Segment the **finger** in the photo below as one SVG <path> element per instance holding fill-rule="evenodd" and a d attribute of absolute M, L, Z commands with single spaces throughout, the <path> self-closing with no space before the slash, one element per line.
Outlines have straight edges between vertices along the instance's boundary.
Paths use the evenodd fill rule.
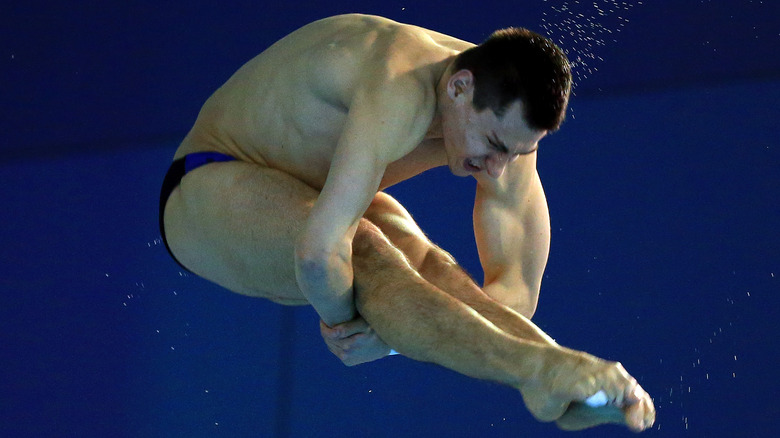
<path fill-rule="evenodd" d="M 337 345 L 329 341 L 327 339 L 325 343 L 327 348 L 331 353 L 335 355 L 341 359 L 343 354 L 344 354 L 342 349 Z"/>
<path fill-rule="evenodd" d="M 327 347 L 330 352 L 340 358 L 343 353 L 343 350 L 342 350 L 337 346 L 330 344 L 326 344 Z"/>
<path fill-rule="evenodd" d="M 341 338 L 341 331 L 338 326 L 330 327 L 321 320 L 320 323 L 320 327 L 321 333 L 324 338 L 329 339 L 336 340 Z"/>
<path fill-rule="evenodd" d="M 327 326 L 322 320 L 320 321 L 321 331 L 324 336 L 334 340 L 346 338 L 357 333 L 362 333 L 370 329 L 367 324 L 361 317 L 357 319 L 337 324 L 331 327 Z"/>
<path fill-rule="evenodd" d="M 349 353 L 360 347 L 363 342 L 364 335 L 359 333 L 348 337 L 338 339 L 335 343 L 345 352 Z"/>
<path fill-rule="evenodd" d="M 358 333 L 364 333 L 370 328 L 367 323 L 363 318 L 358 317 L 356 319 L 339 324 L 336 326 L 341 332 L 341 337 L 348 337 Z"/>

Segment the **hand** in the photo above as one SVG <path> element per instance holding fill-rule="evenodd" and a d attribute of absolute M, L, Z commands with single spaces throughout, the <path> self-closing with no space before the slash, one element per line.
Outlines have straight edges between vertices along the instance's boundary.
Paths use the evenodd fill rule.
<path fill-rule="evenodd" d="M 376 360 L 387 356 L 390 352 L 390 347 L 385 344 L 361 316 L 355 319 L 330 327 L 320 320 L 321 334 L 329 350 L 341 360 L 346 366 L 352 366 Z"/>
<path fill-rule="evenodd" d="M 604 361 L 588 354 L 559 347 L 545 361 L 545 366 L 537 381 L 526 385 L 520 389 L 527 407 L 536 418 L 542 421 L 557 421 L 559 427 L 566 430 L 578 430 L 604 423 L 619 423 L 624 424 L 634 431 L 639 432 L 651 427 L 655 419 L 655 410 L 651 398 L 625 370 L 620 363 Z M 601 390 L 605 392 L 609 401 L 605 407 L 591 408 L 583 404 L 584 400 Z"/>

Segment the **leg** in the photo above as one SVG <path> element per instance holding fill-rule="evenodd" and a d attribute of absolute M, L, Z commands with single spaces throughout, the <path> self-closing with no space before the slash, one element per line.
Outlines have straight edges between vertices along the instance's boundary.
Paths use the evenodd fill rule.
<path fill-rule="evenodd" d="M 237 293 L 266 298 L 285 304 L 306 304 L 296 285 L 293 264 L 294 243 L 317 196 L 316 191 L 282 172 L 243 162 L 211 163 L 184 176 L 179 187 L 172 193 L 165 210 L 165 226 L 171 248 L 182 263 L 196 273 Z M 515 386 L 534 375 L 541 366 L 542 345 L 522 341 L 505 333 L 468 306 L 422 279 L 408 264 L 404 255 L 390 244 L 378 228 L 364 219 L 356 236 L 355 266 L 357 295 L 367 320 L 387 342 L 412 358 L 434 362 L 472 376 L 506 383 Z M 396 287 L 403 284 L 402 293 Z"/>
<path fill-rule="evenodd" d="M 405 209 L 391 197 L 380 192 L 367 212 L 365 217 L 378 226 L 384 235 L 405 254 L 409 264 L 432 286 L 472 308 L 498 328 L 521 341 L 531 341 L 554 348 L 557 344 L 524 316 L 489 297 L 460 268 L 451 256 L 430 242 Z M 646 395 L 635 405 L 622 409 L 612 406 L 594 409 L 578 403 L 571 403 L 571 398 L 556 398 L 550 396 L 550 387 L 537 384 L 521 385 L 520 389 L 530 411 L 540 420 L 557 419 L 559 427 L 569 430 L 578 430 L 606 423 L 627 423 L 637 430 L 652 422 L 654 415 L 652 404 Z M 378 326 L 377 318 L 394 316 L 386 312 L 378 315 L 369 315 L 370 310 L 361 305 L 365 292 L 358 288 L 356 292 L 360 312 L 387 342 L 399 349 Z M 559 372 L 553 360 L 549 369 L 541 373 L 549 380 L 559 380 L 556 373 L 577 374 L 565 366 Z M 618 364 L 612 364 L 613 379 L 629 383 L 629 392 L 633 381 Z M 582 361 L 583 365 L 592 361 L 587 355 L 569 350 L 573 357 Z M 403 288 L 394 287 L 387 295 L 406 292 Z M 460 342 L 470 343 L 479 338 L 467 337 Z M 368 264 L 374 269 L 383 260 Z M 361 278 L 356 262 L 356 278 Z M 592 394 L 593 389 L 585 389 L 584 394 Z M 577 385 L 574 381 L 562 385 Z M 442 320 L 453 315 L 442 315 Z M 519 360 L 534 360 L 526 357 Z M 397 269 L 408 269 L 405 265 Z"/>
<path fill-rule="evenodd" d="M 498 302 L 483 292 L 448 253 L 432 243 L 425 235 L 402 205 L 390 196 L 380 192 L 365 215 L 366 219 L 377 225 L 393 244 L 405 254 L 411 266 L 426 280 L 445 292 L 471 307 L 502 330 L 518 338 L 554 345 L 554 341 L 525 317 L 512 309 Z"/>
<path fill-rule="evenodd" d="M 358 311 L 365 319 L 390 346 L 412 359 L 436 363 L 466 375 L 494 381 L 516 387 L 537 379 L 544 367 L 548 353 L 555 350 L 541 343 L 527 341 L 507 334 L 466 304 L 439 289 L 421 277 L 412 267 L 403 253 L 388 241 L 380 229 L 368 221 L 363 221 L 353 243 L 353 261 L 355 276 L 355 294 Z"/>
<path fill-rule="evenodd" d="M 592 376 L 598 373 L 590 359 L 535 342 L 525 341 L 502 330 L 467 305 L 424 280 L 409 264 L 406 257 L 369 221 L 363 220 L 355 240 L 355 279 L 357 306 L 364 317 L 391 346 L 413 358 L 434 362 L 467 375 L 502 382 L 516 387 L 528 382 L 552 382 L 546 393 L 554 392 L 557 387 L 569 389 L 576 385 L 574 398 L 582 398 L 595 392 L 593 383 L 617 378 L 587 378 L 588 386 L 577 385 L 574 374 Z M 282 172 L 247 163 L 230 162 L 210 164 L 188 174 L 171 196 L 165 209 L 165 226 L 171 248 L 178 259 L 196 273 L 237 293 L 266 298 L 284 304 L 307 304 L 296 285 L 293 260 L 294 243 L 318 194 L 315 190 Z M 543 414 L 532 404 L 528 406 L 541 419 L 554 419 Z M 579 369 L 585 369 L 581 373 L 566 372 Z"/>
<path fill-rule="evenodd" d="M 296 286 L 294 267 L 294 241 L 319 193 L 283 172 L 250 163 L 235 161 L 226 163 L 213 163 L 188 173 L 170 196 L 164 214 L 165 228 L 172 251 L 181 262 L 195 273 L 236 293 L 268 299 L 281 304 L 296 305 L 308 304 Z"/>

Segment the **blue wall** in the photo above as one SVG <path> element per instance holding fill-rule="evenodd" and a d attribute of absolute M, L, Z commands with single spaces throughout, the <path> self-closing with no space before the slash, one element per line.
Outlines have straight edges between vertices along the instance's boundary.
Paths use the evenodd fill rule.
<path fill-rule="evenodd" d="M 501 25 L 535 23 L 553 15 L 545 1 L 474 9 L 437 5 L 337 5 L 300 11 L 292 4 L 271 10 L 248 3 L 230 9 L 198 1 L 185 7 L 137 5 L 120 10 L 15 6 L 5 31 L 11 54 L 3 52 L 2 130 L 4 158 L 0 158 L 0 267 L 0 436 L 75 436 L 448 437 L 571 436 L 530 418 L 515 391 L 397 356 L 354 368 L 342 367 L 319 339 L 317 317 L 310 308 L 287 308 L 231 294 L 200 279 L 181 274 L 158 240 L 156 205 L 160 182 L 177 142 L 209 92 L 247 58 L 298 25 L 320 16 L 355 10 L 384 14 L 474 40 Z M 552 250 L 535 321 L 561 343 L 621 362 L 655 398 L 659 418 L 649 436 L 768 437 L 776 417 L 777 312 L 780 288 L 780 190 L 780 83 L 776 60 L 761 54 L 777 45 L 778 11 L 756 3 L 736 9 L 694 1 L 684 10 L 645 5 L 632 9 L 621 40 L 603 48 L 600 69 L 582 82 L 564 129 L 545 140 L 539 153 L 539 169 L 550 203 L 553 231 Z M 435 170 L 390 191 L 406 205 L 431 238 L 449 250 L 476 276 L 480 274 L 469 223 L 474 182 Z M 626 436 L 624 429 L 605 427 L 581 436 Z M 760 40 L 755 47 L 725 43 L 724 29 L 737 41 Z M 709 25 L 700 13 L 711 12 Z"/>

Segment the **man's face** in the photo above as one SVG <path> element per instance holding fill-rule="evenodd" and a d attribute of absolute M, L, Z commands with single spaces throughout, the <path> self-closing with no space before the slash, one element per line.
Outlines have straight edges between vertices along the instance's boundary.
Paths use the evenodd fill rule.
<path fill-rule="evenodd" d="M 450 113 L 443 121 L 443 133 L 448 165 L 453 174 L 459 176 L 467 176 L 485 171 L 492 178 L 500 177 L 509 162 L 513 161 L 519 156 L 535 152 L 541 139 L 546 135 L 546 131 L 537 131 L 529 128 L 523 117 L 522 102 L 516 101 L 508 109 L 500 120 L 490 108 L 477 112 L 471 104 L 470 92 L 461 102 L 455 101 Z"/>

